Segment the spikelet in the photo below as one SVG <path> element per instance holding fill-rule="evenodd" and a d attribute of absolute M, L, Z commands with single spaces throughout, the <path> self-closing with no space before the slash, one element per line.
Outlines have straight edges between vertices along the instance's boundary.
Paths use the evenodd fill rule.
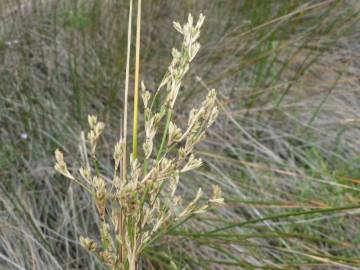
<path fill-rule="evenodd" d="M 91 183 L 92 175 L 91 177 L 91 172 L 90 168 L 86 166 L 87 167 L 81 167 L 79 170 L 80 175 L 82 176 L 85 181 L 89 184 Z"/>
<path fill-rule="evenodd" d="M 180 141 L 182 137 L 182 133 L 181 129 L 176 126 L 177 125 L 172 122 L 170 122 L 169 127 L 169 132 L 168 145 L 170 145 L 174 143 L 174 142 L 178 142 Z"/>
<path fill-rule="evenodd" d="M 185 166 L 181 169 L 181 172 L 185 172 L 193 170 L 199 168 L 202 164 L 202 160 L 199 158 L 195 158 L 195 155 L 191 154 L 188 161 Z"/>
<path fill-rule="evenodd" d="M 87 138 L 89 142 L 92 156 L 95 157 L 96 147 L 99 139 L 105 127 L 105 124 L 97 121 L 97 117 L 95 116 L 90 115 L 89 117 L 88 115 L 88 122 L 90 127 L 90 131 L 87 134 Z"/>
<path fill-rule="evenodd" d="M 56 163 L 54 167 L 56 171 L 57 171 L 68 178 L 72 180 L 76 179 L 72 176 L 72 175 L 68 170 L 66 163 L 65 163 L 63 154 L 60 150 L 56 149 L 55 154 Z"/>
<path fill-rule="evenodd" d="M 94 240 L 91 239 L 86 237 L 80 236 L 80 244 L 86 249 L 91 252 L 95 252 L 97 249 L 97 245 Z"/>
<path fill-rule="evenodd" d="M 151 94 L 148 90 L 147 92 L 144 82 L 142 80 L 141 84 L 142 92 L 142 98 L 145 110 L 147 107 L 148 109 L 149 102 L 151 98 Z"/>
<path fill-rule="evenodd" d="M 209 199 L 209 202 L 214 204 L 218 204 L 220 205 L 224 203 L 224 198 L 222 196 L 222 192 L 221 188 L 217 185 L 213 185 L 213 191 L 211 199 Z"/>
<path fill-rule="evenodd" d="M 120 139 L 120 140 L 115 146 L 113 157 L 115 166 L 115 170 L 117 170 L 117 169 L 120 164 L 120 162 L 122 158 L 125 148 L 125 143 L 124 139 Z"/>
<path fill-rule="evenodd" d="M 114 266 L 116 262 L 116 256 L 113 254 L 107 251 L 103 251 L 99 253 L 99 257 L 101 261 L 103 261 L 105 265 L 112 266 Z"/>

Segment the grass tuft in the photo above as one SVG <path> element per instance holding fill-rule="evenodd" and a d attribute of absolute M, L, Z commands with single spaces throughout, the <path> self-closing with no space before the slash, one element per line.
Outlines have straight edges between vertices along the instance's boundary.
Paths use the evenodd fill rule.
<path fill-rule="evenodd" d="M 140 96 L 147 97 L 141 89 L 141 78 L 152 99 L 147 105 L 158 113 L 168 93 L 163 89 L 154 97 L 172 58 L 168 53 L 179 41 L 179 35 L 169 29 L 172 21 L 202 12 L 208 17 L 201 33 L 202 48 L 184 78 L 174 108 L 165 112 L 153 142 L 151 157 L 147 160 L 140 145 L 146 138 L 144 114 L 139 113 L 137 158 L 142 164 L 141 171 L 150 172 L 158 155 L 166 154 L 170 132 L 174 139 L 187 128 L 188 112 L 193 108 L 199 108 L 211 89 L 217 89 L 218 119 L 193 151 L 203 164 L 201 168 L 183 174 L 177 192 L 186 203 L 191 201 L 200 187 L 205 194 L 212 194 L 211 185 L 219 185 L 226 200 L 223 207 L 195 216 L 187 222 L 170 228 L 157 240 L 143 249 L 139 267 L 148 269 L 359 269 L 359 263 L 359 137 L 358 66 L 359 50 L 358 45 L 359 1 L 343 0 L 323 0 L 265 1 L 261 0 L 195 1 L 158 1 L 142 1 L 141 28 L 141 74 L 138 79 Z M 74 177 L 86 158 L 92 163 L 91 146 L 87 155 L 84 149 L 86 115 L 96 115 L 107 124 L 96 147 L 97 169 L 108 187 L 114 171 L 113 147 L 119 140 L 119 110 L 122 114 L 120 136 L 125 142 L 132 134 L 125 112 L 134 104 L 135 65 L 131 67 L 129 50 L 136 52 L 135 34 L 128 31 L 127 17 L 132 22 L 131 1 L 102 1 L 2 0 L 0 7 L 0 269 L 106 269 L 99 258 L 83 249 L 78 236 L 83 235 L 100 243 L 101 222 L 91 193 L 72 181 L 65 181 L 53 168 L 53 153 L 57 148 L 62 149 L 70 172 Z M 122 163 L 130 158 L 131 147 L 127 147 Z M 116 175 L 125 177 L 131 171 L 118 170 Z M 145 106 L 139 102 L 138 112 L 143 112 Z"/>

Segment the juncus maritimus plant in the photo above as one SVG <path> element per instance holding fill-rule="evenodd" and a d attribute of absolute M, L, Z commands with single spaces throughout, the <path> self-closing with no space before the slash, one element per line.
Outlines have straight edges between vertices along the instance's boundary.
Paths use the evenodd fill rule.
<path fill-rule="evenodd" d="M 198 41 L 200 34 L 200 30 L 205 18 L 201 13 L 197 23 L 193 22 L 193 17 L 189 14 L 187 23 L 182 25 L 174 21 L 174 27 L 183 37 L 180 49 L 172 49 L 173 58 L 156 92 L 152 94 L 147 90 L 145 84 L 141 83 L 145 125 L 145 138 L 143 144 L 143 157 L 141 161 L 136 155 L 126 155 L 126 140 L 123 136 L 115 146 L 113 154 L 114 166 L 114 173 L 110 176 L 104 175 L 98 168 L 96 152 L 97 145 L 105 126 L 96 116 L 89 116 L 88 120 L 90 129 L 87 134 L 88 151 L 84 142 L 83 153 L 89 153 L 90 157 L 76 173 L 69 170 L 59 149 L 55 153 L 56 162 L 55 169 L 64 176 L 78 183 L 91 194 L 97 209 L 100 227 L 99 242 L 84 235 L 80 237 L 81 244 L 89 251 L 94 253 L 105 264 L 112 270 L 134 270 L 138 268 L 138 263 L 145 248 L 155 242 L 170 229 L 197 214 L 201 214 L 209 208 L 224 203 L 219 186 L 213 186 L 213 194 L 205 200 L 201 187 L 197 192 L 193 200 L 187 203 L 182 203 L 182 197 L 177 191 L 181 174 L 199 168 L 203 161 L 194 154 L 194 146 L 204 139 L 206 132 L 217 118 L 216 94 L 215 90 L 209 91 L 205 99 L 198 108 L 190 110 L 186 128 L 182 130 L 173 120 L 172 115 L 181 86 L 184 75 L 188 72 L 190 64 L 200 49 Z M 155 150 L 154 141 L 161 126 L 164 126 L 160 147 Z M 154 103 L 156 99 L 160 99 L 160 110 L 154 111 Z M 130 157 L 129 166 L 124 166 L 125 161 L 124 157 Z"/>

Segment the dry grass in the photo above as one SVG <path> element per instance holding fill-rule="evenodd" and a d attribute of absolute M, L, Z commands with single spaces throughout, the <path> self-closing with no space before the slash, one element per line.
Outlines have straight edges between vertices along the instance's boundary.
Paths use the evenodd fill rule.
<path fill-rule="evenodd" d="M 179 97 L 175 120 L 182 128 L 186 122 L 186 112 L 198 105 L 209 89 L 218 88 L 220 117 L 197 152 L 205 162 L 202 170 L 188 175 L 180 185 L 184 197 L 191 199 L 199 186 L 208 194 L 208 183 L 221 185 L 228 204 L 218 213 L 209 213 L 169 232 L 164 239 L 144 251 L 144 269 L 173 269 L 175 265 L 189 269 L 359 269 L 359 245 L 358 164 L 359 146 L 358 65 L 356 61 L 358 53 L 357 38 L 358 7 L 354 1 L 254 1 L 193 1 L 144 1 L 142 39 L 142 76 L 149 90 L 155 88 L 171 58 L 167 55 L 176 42 L 176 36 L 166 30 L 173 20 L 183 20 L 191 10 L 193 14 L 204 12 L 208 19 L 201 40 L 204 45 L 190 73 L 184 79 L 184 92 Z M 98 259 L 84 252 L 79 243 L 78 235 L 97 236 L 99 225 L 96 219 L 96 210 L 89 197 L 76 186 L 65 181 L 54 172 L 52 155 L 56 148 L 64 149 L 66 157 L 78 156 L 78 138 L 89 112 L 98 114 L 104 122 L 109 123 L 98 150 L 104 172 L 112 174 L 111 151 L 119 133 L 119 111 L 123 106 L 123 93 L 119 94 L 124 85 L 128 4 L 90 0 L 81 8 L 72 1 L 51 1 L 35 11 L 23 10 L 23 16 L 13 16 L 1 24 L 0 59 L 0 175 L 0 268 L 9 269 L 101 269 Z M 75 167 L 82 164 L 75 158 L 68 161 Z M 140 130 L 140 140 L 146 135 Z"/>

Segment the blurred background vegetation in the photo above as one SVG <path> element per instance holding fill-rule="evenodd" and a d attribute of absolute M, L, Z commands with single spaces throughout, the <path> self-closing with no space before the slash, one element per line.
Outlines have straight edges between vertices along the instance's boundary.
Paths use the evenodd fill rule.
<path fill-rule="evenodd" d="M 198 151 L 206 163 L 202 169 L 183 178 L 182 191 L 191 197 L 199 185 L 206 189 L 213 183 L 221 185 L 225 194 L 226 205 L 218 211 L 197 218 L 172 232 L 146 252 L 143 269 L 360 269 L 360 162 L 360 83 L 359 2 L 355 0 L 180 0 L 143 1 L 141 56 L 142 78 L 150 88 L 156 88 L 171 58 L 171 48 L 178 45 L 177 35 L 172 28 L 172 20 L 184 22 L 190 11 L 196 18 L 202 11 L 207 17 L 201 39 L 202 49 L 182 89 L 177 114 L 178 122 L 185 121 L 188 111 L 211 87 L 217 89 L 221 106 L 221 116 Z M 76 165 L 80 132 L 86 128 L 87 114 L 97 114 L 108 126 L 102 145 L 103 164 L 111 166 L 111 147 L 118 137 L 123 105 L 127 28 L 128 0 L 0 0 L 0 269 L 103 269 L 98 261 L 79 246 L 78 234 L 98 235 L 95 209 L 86 193 L 54 172 L 53 152 L 60 147 Z"/>

